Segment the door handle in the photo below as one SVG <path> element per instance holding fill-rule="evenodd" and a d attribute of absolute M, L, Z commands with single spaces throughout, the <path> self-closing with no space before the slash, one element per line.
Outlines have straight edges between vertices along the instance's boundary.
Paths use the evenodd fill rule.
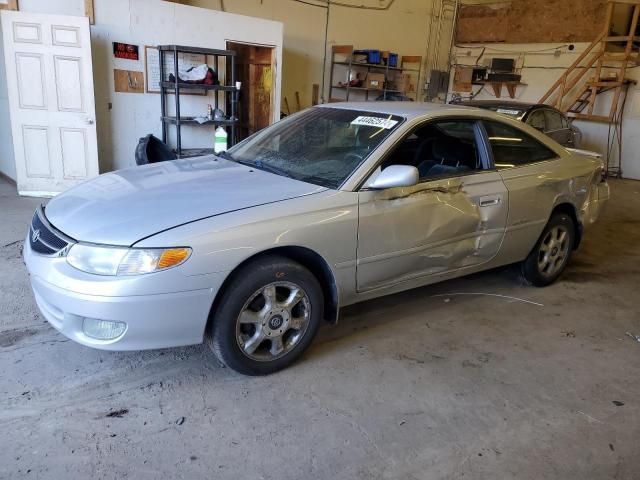
<path fill-rule="evenodd" d="M 479 200 L 479 206 L 481 207 L 485 207 L 497 205 L 501 202 L 501 198 L 498 196 L 492 196 L 488 197 L 481 197 Z"/>
<path fill-rule="evenodd" d="M 91 118 L 87 117 L 85 120 L 85 123 L 88 125 L 92 125 L 94 124 L 94 120 Z"/>

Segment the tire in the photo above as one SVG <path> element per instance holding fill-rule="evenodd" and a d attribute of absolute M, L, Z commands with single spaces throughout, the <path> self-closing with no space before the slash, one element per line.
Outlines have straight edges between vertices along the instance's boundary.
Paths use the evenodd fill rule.
<path fill-rule="evenodd" d="M 539 287 L 547 286 L 556 281 L 568 264 L 575 244 L 575 224 L 571 217 L 563 213 L 553 215 L 547 224 L 534 248 L 522 264 L 521 269 L 524 280 L 530 284 Z"/>
<path fill-rule="evenodd" d="M 311 343 L 323 318 L 324 299 L 321 286 L 315 276 L 303 266 L 286 258 L 277 256 L 266 256 L 242 267 L 234 274 L 229 284 L 225 289 L 214 313 L 208 338 L 211 349 L 223 364 L 240 373 L 253 376 L 270 374 L 285 368 L 295 361 Z"/>

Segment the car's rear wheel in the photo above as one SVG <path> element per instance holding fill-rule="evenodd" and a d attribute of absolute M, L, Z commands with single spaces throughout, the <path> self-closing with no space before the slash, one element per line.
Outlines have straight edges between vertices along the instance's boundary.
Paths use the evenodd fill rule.
<path fill-rule="evenodd" d="M 311 342 L 317 331 L 323 315 L 323 296 L 321 287 L 314 275 L 301 265 L 285 258 L 274 256 L 268 256 L 246 265 L 236 272 L 217 306 L 212 322 L 209 337 L 211 348 L 222 363 L 239 372 L 248 375 L 266 375 L 285 368 L 298 358 Z"/>
<path fill-rule="evenodd" d="M 575 240 L 575 226 L 573 220 L 567 214 L 559 213 L 551 217 L 536 245 L 522 265 L 522 274 L 525 280 L 535 286 L 542 287 L 553 283 L 562 273 L 568 264 L 573 248 Z"/>

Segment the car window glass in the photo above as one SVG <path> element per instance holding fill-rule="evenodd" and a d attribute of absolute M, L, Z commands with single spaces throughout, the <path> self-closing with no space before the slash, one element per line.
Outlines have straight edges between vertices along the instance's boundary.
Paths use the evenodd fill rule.
<path fill-rule="evenodd" d="M 497 169 L 504 169 L 552 159 L 558 157 L 555 153 L 544 145 L 532 137 L 518 129 L 498 122 L 488 121 L 484 120 L 485 127 L 493 153 L 494 164 Z"/>
<path fill-rule="evenodd" d="M 563 115 L 562 117 L 561 115 L 562 121 L 562 127 L 566 129 L 569 128 L 570 128 L 569 125 L 568 119 Z"/>
<path fill-rule="evenodd" d="M 545 118 L 544 113 L 540 110 L 535 110 L 528 118 L 526 123 L 535 128 L 541 131 L 545 131 Z"/>
<path fill-rule="evenodd" d="M 386 114 L 337 108 L 320 107 L 310 109 L 266 128 L 230 149 L 225 155 L 232 160 L 274 173 L 330 188 L 338 188 L 362 163 L 403 121 L 402 117 Z"/>
<path fill-rule="evenodd" d="M 545 113 L 547 128 L 546 130 L 549 131 L 559 130 L 563 128 L 562 117 L 560 114 L 551 110 L 545 110 L 544 114 Z"/>
<path fill-rule="evenodd" d="M 416 167 L 419 172 L 421 181 L 442 177 L 455 176 L 482 169 L 482 163 L 477 144 L 474 127 L 476 120 L 447 120 L 427 123 L 418 127 L 399 144 L 383 162 L 382 169 L 392 165 L 407 165 Z"/>

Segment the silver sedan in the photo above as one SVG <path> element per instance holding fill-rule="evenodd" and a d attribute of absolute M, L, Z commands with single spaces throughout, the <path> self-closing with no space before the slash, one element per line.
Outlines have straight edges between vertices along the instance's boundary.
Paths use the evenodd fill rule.
<path fill-rule="evenodd" d="M 571 152 L 529 126 L 497 114 L 473 108 L 394 102 L 332 104 L 305 110 L 263 130 L 222 154 L 161 163 L 109 173 L 69 190 L 35 212 L 23 252 L 37 303 L 45 318 L 64 335 L 83 345 L 108 350 L 131 350 L 179 346 L 207 342 L 222 362 L 245 375 L 267 374 L 288 366 L 309 346 L 322 320 L 335 322 L 342 306 L 504 265 L 520 263 L 524 279 L 536 286 L 549 285 L 559 277 L 586 229 L 595 221 L 609 194 L 601 160 Z"/>

